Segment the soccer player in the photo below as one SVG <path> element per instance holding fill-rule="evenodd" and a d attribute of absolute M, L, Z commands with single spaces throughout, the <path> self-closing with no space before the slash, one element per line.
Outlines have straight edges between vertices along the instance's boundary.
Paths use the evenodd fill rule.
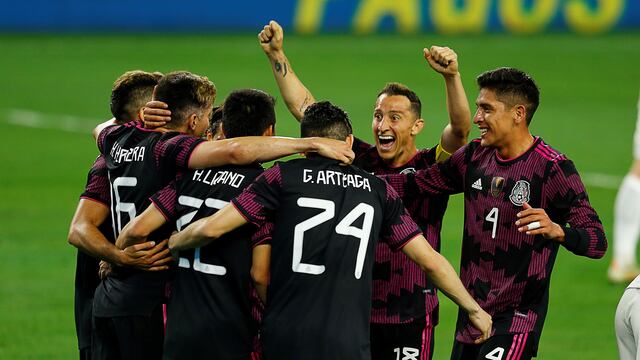
<path fill-rule="evenodd" d="M 461 280 L 476 301 L 493 316 L 493 336 L 482 345 L 472 343 L 477 331 L 471 327 L 466 314 L 459 312 L 456 336 L 451 359 L 530 359 L 536 355 L 548 305 L 550 277 L 558 250 L 561 245 L 575 254 L 600 259 L 606 251 L 607 241 L 598 215 L 589 203 L 586 191 L 572 162 L 564 155 L 530 133 L 529 125 L 539 103 L 539 90 L 533 79 L 522 71 L 511 68 L 501 68 L 481 74 L 477 79 L 480 91 L 476 101 L 477 109 L 474 119 L 482 136 L 456 152 L 451 158 L 426 170 L 420 170 L 414 174 L 385 176 L 404 198 L 443 193 L 464 193 L 465 213 L 461 265 Z"/>
<path fill-rule="evenodd" d="M 634 137 L 634 149 L 633 153 L 634 159 L 630 171 L 625 177 L 620 187 L 615 201 L 614 214 L 614 224 L 613 257 L 607 273 L 609 280 L 614 283 L 626 284 L 638 275 L 640 271 L 637 265 L 636 257 L 638 240 L 640 236 L 640 97 L 638 103 L 638 113 L 636 127 Z"/>
<path fill-rule="evenodd" d="M 177 171 L 230 164 L 249 164 L 259 161 L 266 161 L 292 154 L 312 150 L 346 163 L 351 161 L 353 154 L 344 142 L 312 138 L 304 139 L 249 137 L 206 142 L 196 136 L 201 136 L 207 127 L 216 93 L 214 85 L 207 78 L 186 72 L 175 72 L 164 76 L 155 88 L 154 99 L 164 101 L 174 113 L 174 120 L 165 126 L 153 130 L 143 129 L 141 124 L 131 123 L 120 126 L 109 126 L 105 123 L 96 129 L 98 147 L 106 159 L 112 195 L 111 212 L 114 231 L 117 236 L 127 223 L 150 204 L 149 197 L 169 183 L 174 178 Z M 93 310 L 96 340 L 93 344 L 92 354 L 100 359 L 158 359 L 162 353 L 163 330 L 161 305 L 163 300 L 167 276 L 166 272 L 149 273 L 116 268 L 111 275 L 100 284 L 96 291 Z M 152 234 L 151 240 L 166 238 L 168 234 L 162 230 Z"/>
<path fill-rule="evenodd" d="M 637 276 L 628 286 L 622 296 L 616 310 L 615 319 L 615 329 L 620 360 L 636 360 L 640 358 L 638 351 L 640 342 L 640 276 Z"/>
<path fill-rule="evenodd" d="M 424 50 L 424 57 L 431 68 L 442 75 L 445 83 L 448 110 L 450 121 L 443 131 L 439 143 L 431 148 L 417 149 L 415 139 L 424 127 L 421 111 L 422 104 L 417 94 L 402 84 L 389 83 L 379 92 L 375 102 L 372 123 L 372 130 L 375 141 L 374 146 L 356 138 L 354 145 L 356 156 L 353 164 L 378 175 L 413 172 L 444 160 L 466 143 L 471 125 L 469 121 L 471 114 L 459 71 L 457 54 L 449 48 L 435 46 Z M 371 327 L 372 359 L 396 360 L 399 353 L 418 359 L 431 359 L 433 355 L 434 328 L 438 322 L 438 300 L 435 287 L 428 280 L 418 265 L 399 252 L 393 252 L 385 242 L 379 242 L 376 248 L 373 281 L 373 297 Z M 262 48 L 269 59 L 276 82 L 291 113 L 299 120 L 307 106 L 316 100 L 295 74 L 283 50 L 283 30 L 275 21 L 271 21 L 258 36 Z M 425 197 L 405 198 L 404 203 L 412 218 L 420 227 L 432 247 L 439 252 L 442 221 L 448 200 L 448 195 Z"/>
<path fill-rule="evenodd" d="M 250 283 L 252 262 L 252 236 L 256 229 L 251 226 L 245 226 L 206 246 L 181 252 L 179 256 L 179 270 L 171 285 L 171 296 L 168 304 L 166 333 L 163 359 L 251 359 L 254 338 L 257 334 L 256 325 L 253 320 Z M 264 170 L 258 163 L 244 166 L 225 166 L 189 171 L 151 198 L 152 204 L 124 228 L 117 241 L 119 246 L 145 241 L 148 235 L 157 230 L 166 223 L 174 223 L 179 231 L 193 221 L 213 214 L 235 197 Z M 226 99 L 222 114 L 220 131 L 226 139 L 242 136 L 274 136 L 275 121 L 274 98 L 259 90 L 245 89 L 231 92 Z M 264 245 L 259 245 L 253 252 L 258 267 L 264 259 Z M 256 241 L 264 240 L 259 236 Z"/>
<path fill-rule="evenodd" d="M 370 338 L 369 327 L 374 248 L 378 239 L 387 242 L 393 250 L 401 250 L 421 267 L 444 292 L 468 314 L 479 331 L 476 341 L 484 341 L 489 335 L 491 320 L 466 292 L 450 264 L 428 244 L 417 225 L 411 220 L 397 195 L 385 182 L 363 170 L 353 166 L 342 166 L 334 160 L 309 154 L 307 158 L 280 163 L 265 172 L 229 205 L 212 216 L 199 220 L 169 239 L 170 248 L 181 250 L 202 246 L 230 231 L 247 223 L 259 225 L 273 221 L 270 279 L 262 335 L 265 359 L 295 359 L 370 359 Z M 327 102 L 319 102 L 308 107 L 301 122 L 301 136 L 324 136 L 352 143 L 351 126 L 345 112 Z"/>
<path fill-rule="evenodd" d="M 95 290 L 99 283 L 98 270 L 98 260 L 106 260 L 122 266 L 154 270 L 167 269 L 166 262 L 170 260 L 164 244 L 142 243 L 120 251 L 113 244 L 114 240 L 110 222 L 108 218 L 110 199 L 106 163 L 102 154 L 95 161 L 89 173 L 85 189 L 81 196 L 69 230 L 68 239 L 69 243 L 78 248 L 75 281 L 74 309 L 80 359 L 90 359 L 91 351 L 92 304 Z M 127 72 L 119 77 L 112 87 L 110 111 L 119 125 L 138 119 L 140 110 L 145 103 L 150 100 L 154 87 L 162 74 L 136 70 Z"/>

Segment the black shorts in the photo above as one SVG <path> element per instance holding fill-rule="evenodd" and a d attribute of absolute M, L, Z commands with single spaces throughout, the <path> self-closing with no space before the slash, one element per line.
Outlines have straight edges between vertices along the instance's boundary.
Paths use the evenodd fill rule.
<path fill-rule="evenodd" d="M 164 335 L 164 323 L 162 305 L 160 305 L 148 316 L 94 317 L 94 336 L 92 340 L 92 360 L 124 360 L 128 359 L 135 360 L 158 360 L 162 358 L 162 354 Z"/>
<path fill-rule="evenodd" d="M 414 322 L 403 324 L 371 324 L 371 360 L 431 360 L 433 355 L 434 335 L 434 328 L 431 326 L 426 326 L 426 321 L 414 321 Z"/>
<path fill-rule="evenodd" d="M 484 343 L 478 345 L 461 343 L 457 341 L 454 342 L 453 348 L 451 356 L 451 360 L 528 360 L 536 356 L 537 350 L 537 336 L 531 333 L 525 333 L 523 334 L 511 334 L 494 336 L 490 338 Z"/>

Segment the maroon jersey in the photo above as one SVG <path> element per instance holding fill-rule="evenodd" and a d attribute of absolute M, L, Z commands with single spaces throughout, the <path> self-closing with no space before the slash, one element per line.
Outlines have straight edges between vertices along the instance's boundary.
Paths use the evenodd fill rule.
<path fill-rule="evenodd" d="M 438 322 L 438 300 L 435 288 L 418 265 L 401 253 L 393 252 L 385 242 L 378 242 L 375 252 L 375 259 L 373 275 L 373 294 L 371 322 L 382 324 L 396 324 L 409 322 L 419 319 L 426 320 L 426 326 L 435 326 Z M 448 195 L 420 196 L 416 194 L 403 197 L 403 202 L 408 212 L 421 229 L 426 239 L 436 251 L 440 251 L 440 236 L 442 221 L 448 202 Z M 353 149 L 356 154 L 354 165 L 377 175 L 413 173 L 418 170 L 427 168 L 436 163 L 436 148 L 419 150 L 408 162 L 401 166 L 393 168 L 386 165 L 379 156 L 375 146 L 356 139 Z"/>
<path fill-rule="evenodd" d="M 535 208 L 543 208 L 552 221 L 564 227 L 565 235 L 564 247 L 576 254 L 599 259 L 606 251 L 607 243 L 603 228 L 596 212 L 590 205 L 586 191 L 572 162 L 537 137 L 532 146 L 524 154 L 512 159 L 501 159 L 493 148 L 481 147 L 479 140 L 475 140 L 455 153 L 450 159 L 427 170 L 421 170 L 414 174 L 388 176 L 387 180 L 402 194 L 465 193 L 465 219 L 461 263 L 461 280 L 480 306 L 493 316 L 493 324 L 496 335 L 532 332 L 539 338 L 547 311 L 550 277 L 560 244 L 539 236 L 531 236 L 517 231 L 516 214 L 524 209 L 522 205 L 525 201 Z M 470 343 L 480 334 L 469 323 L 465 312 L 459 312 L 456 339 L 461 342 Z"/>
<path fill-rule="evenodd" d="M 177 170 L 186 170 L 191 152 L 204 140 L 174 132 L 158 132 L 145 129 L 135 122 L 131 122 L 124 125 L 108 127 L 101 132 L 98 138 L 98 146 L 106 161 L 111 189 L 111 214 L 115 238 L 125 225 L 150 205 L 149 197 L 162 188 L 175 178 Z M 167 272 L 147 272 L 133 269 L 114 267 L 113 274 L 103 281 L 97 289 L 94 304 L 94 315 L 105 317 L 116 316 L 147 315 L 163 300 Z M 151 235 L 150 240 L 161 240 L 167 238 L 171 230 L 169 226 Z"/>
<path fill-rule="evenodd" d="M 279 164 L 266 171 L 232 203 L 251 222 L 260 225 L 268 221 L 275 222 L 272 234 L 271 277 L 268 292 L 268 302 L 263 322 L 262 337 L 265 357 L 273 359 L 370 359 L 369 336 L 372 268 L 375 243 L 379 238 L 397 250 L 421 232 L 406 212 L 396 193 L 386 183 L 356 167 L 339 165 L 336 161 L 320 157 L 312 157 Z"/>

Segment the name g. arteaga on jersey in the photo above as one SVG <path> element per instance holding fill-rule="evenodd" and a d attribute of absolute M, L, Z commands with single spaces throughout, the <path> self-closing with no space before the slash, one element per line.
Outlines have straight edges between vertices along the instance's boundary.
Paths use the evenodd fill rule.
<path fill-rule="evenodd" d="M 329 170 L 322 170 L 318 171 L 310 169 L 303 169 L 303 182 L 312 184 L 329 185 L 340 186 L 344 188 L 351 187 L 369 191 L 371 193 L 371 189 L 369 179 L 363 177 L 357 174 L 347 174 L 340 172 Z"/>

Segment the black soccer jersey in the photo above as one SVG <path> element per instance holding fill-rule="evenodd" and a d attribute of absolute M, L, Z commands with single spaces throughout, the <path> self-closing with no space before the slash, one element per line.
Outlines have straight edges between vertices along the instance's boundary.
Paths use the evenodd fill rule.
<path fill-rule="evenodd" d="M 373 277 L 373 294 L 371 322 L 379 324 L 399 324 L 418 320 L 426 322 L 426 326 L 435 326 L 438 322 L 438 304 L 437 290 L 429 280 L 420 267 L 403 254 L 392 251 L 386 243 L 380 241 L 376 247 Z M 416 194 L 411 196 L 405 196 L 403 202 L 412 219 L 420 226 L 426 239 L 436 251 L 440 251 L 440 235 L 442 222 L 448 201 L 448 195 L 421 196 Z M 353 164 L 377 175 L 412 173 L 430 166 L 436 163 L 436 148 L 418 150 L 411 159 L 401 166 L 393 168 L 386 165 L 379 155 L 375 146 L 356 139 L 353 149 L 356 154 Z"/>
<path fill-rule="evenodd" d="M 551 274 L 559 247 L 558 243 L 539 236 L 531 236 L 517 231 L 516 214 L 523 210 L 523 203 L 527 201 L 533 208 L 543 208 L 552 221 L 564 227 L 565 235 L 564 247 L 576 254 L 596 258 L 602 257 L 607 247 L 607 241 L 598 215 L 589 203 L 586 191 L 572 162 L 537 137 L 531 147 L 524 153 L 513 159 L 501 159 L 494 148 L 480 146 L 480 140 L 475 140 L 459 150 L 445 163 L 406 176 L 392 175 L 385 178 L 402 194 L 427 193 L 450 193 L 465 192 L 465 219 L 460 274 L 463 284 L 484 310 L 493 316 L 494 335 L 500 335 L 533 332 L 537 337 L 541 334 L 547 310 Z M 480 333 L 469 323 L 466 313 L 459 312 L 456 340 L 471 344 Z"/>
<path fill-rule="evenodd" d="M 176 171 L 187 168 L 189 157 L 196 146 L 204 140 L 174 132 L 159 132 L 143 129 L 136 121 L 120 126 L 112 126 L 102 131 L 98 138 L 98 146 L 106 160 L 111 188 L 111 214 L 115 238 L 126 224 L 150 204 L 149 197 L 169 183 L 176 176 Z M 165 285 L 167 272 L 147 272 L 131 269 L 115 268 L 113 274 L 103 281 L 97 289 L 94 304 L 94 316 L 106 316 L 148 315 L 164 299 Z M 159 237 L 150 239 L 161 240 L 170 234 L 168 226 L 164 231 L 154 233 Z"/>
<path fill-rule="evenodd" d="M 370 359 L 369 332 L 373 254 L 378 237 L 389 244 L 396 251 L 421 232 L 410 218 L 397 195 L 385 182 L 356 167 L 339 165 L 335 161 L 320 157 L 312 157 L 279 164 L 268 170 L 237 198 L 231 202 L 250 221 L 258 225 L 266 221 L 275 221 L 272 236 L 271 277 L 262 334 L 265 359 Z"/>
<path fill-rule="evenodd" d="M 252 237 L 256 227 L 247 225 L 227 234 L 205 246 L 180 252 L 179 269 L 171 285 L 171 295 L 168 305 L 166 334 L 164 348 L 164 359 L 194 359 L 249 360 L 253 349 L 253 341 L 257 331 L 255 322 L 252 315 L 251 282 L 250 272 L 252 259 Z M 178 230 L 199 219 L 212 215 L 227 204 L 264 171 L 260 165 L 247 166 L 229 166 L 190 171 L 174 183 L 152 197 L 151 201 L 171 221 L 175 221 Z"/>
<path fill-rule="evenodd" d="M 79 250 L 78 249 L 76 266 L 75 283 L 74 309 L 78 344 L 80 349 L 91 346 L 91 318 L 94 293 L 100 281 L 98 274 L 99 260 Z M 81 195 L 81 199 L 93 201 L 100 203 L 108 207 L 110 203 L 109 194 L 109 186 L 106 163 L 104 158 L 101 154 L 95 161 L 88 175 L 84 192 Z M 109 241 L 114 241 L 109 218 L 98 228 Z"/>

